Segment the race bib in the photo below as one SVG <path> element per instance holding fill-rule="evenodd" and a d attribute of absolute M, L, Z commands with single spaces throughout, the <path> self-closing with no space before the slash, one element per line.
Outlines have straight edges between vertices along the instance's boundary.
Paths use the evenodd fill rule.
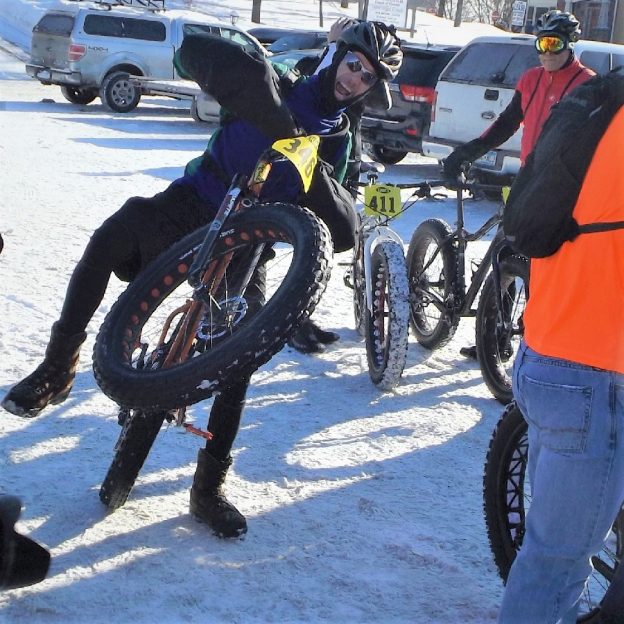
<path fill-rule="evenodd" d="M 402 206 L 400 194 L 400 189 L 395 186 L 386 184 L 373 184 L 365 187 L 364 206 L 364 213 L 368 216 L 381 216 L 390 218 L 394 218 L 401 214 L 401 210 Z"/>
<path fill-rule="evenodd" d="M 310 135 L 308 136 L 277 140 L 271 147 L 282 154 L 291 161 L 296 168 L 302 180 L 304 191 L 307 192 L 310 186 L 315 167 L 318 159 L 318 149 L 320 141 L 320 137 L 316 135 Z"/>

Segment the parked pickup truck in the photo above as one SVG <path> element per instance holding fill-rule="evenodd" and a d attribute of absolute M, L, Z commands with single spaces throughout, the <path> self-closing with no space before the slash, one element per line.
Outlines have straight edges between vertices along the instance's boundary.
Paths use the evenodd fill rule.
<path fill-rule="evenodd" d="M 195 82 L 182 79 L 173 81 L 164 81 L 156 80 L 150 77 L 136 76 L 130 76 L 130 83 L 144 95 L 148 95 L 173 98 L 179 100 L 190 100 L 190 114 L 195 121 L 202 122 L 218 122 L 220 115 L 220 105 L 213 97 L 203 92 Z"/>
<path fill-rule="evenodd" d="M 160 81 L 181 81 L 173 65 L 173 56 L 188 33 L 207 32 L 230 39 L 249 49 L 264 50 L 257 40 L 238 27 L 209 20 L 203 14 L 171 10 L 160 12 L 128 7 L 112 8 L 107 4 L 95 3 L 72 10 L 51 10 L 45 13 L 33 29 L 30 62 L 26 64 L 26 72 L 46 85 L 59 85 L 65 98 L 74 104 L 87 105 L 99 95 L 103 103 L 111 110 L 124 113 L 133 110 L 138 104 L 142 95 L 167 95 L 180 99 L 185 97 L 181 91 L 164 93 L 149 81 L 140 86 L 130 76 L 146 77 Z"/>

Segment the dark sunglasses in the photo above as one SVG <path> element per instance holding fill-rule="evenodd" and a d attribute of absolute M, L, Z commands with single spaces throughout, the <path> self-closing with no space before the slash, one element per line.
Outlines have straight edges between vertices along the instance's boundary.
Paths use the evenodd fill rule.
<path fill-rule="evenodd" d="M 561 54 L 567 47 L 567 42 L 560 37 L 551 35 L 538 37 L 535 42 L 535 47 L 539 54 L 544 54 L 549 52 L 555 54 Z"/>
<path fill-rule="evenodd" d="M 354 53 L 348 52 L 343 59 L 351 72 L 361 74 L 361 81 L 367 86 L 371 86 L 375 84 L 377 80 L 376 74 L 365 69 L 360 60 Z"/>

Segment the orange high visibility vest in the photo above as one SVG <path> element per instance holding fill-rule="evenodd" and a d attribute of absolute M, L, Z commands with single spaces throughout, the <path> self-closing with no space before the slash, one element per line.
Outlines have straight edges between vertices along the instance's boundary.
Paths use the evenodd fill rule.
<path fill-rule="evenodd" d="M 571 242 L 567 242 L 551 257 L 531 260 L 530 295 L 525 312 L 525 340 L 530 348 L 544 355 L 560 358 L 603 369 L 624 373 L 624 229 L 596 233 L 582 234 Z M 620 107 L 599 143 L 584 180 L 573 214 L 579 224 L 624 220 L 624 107 Z"/>

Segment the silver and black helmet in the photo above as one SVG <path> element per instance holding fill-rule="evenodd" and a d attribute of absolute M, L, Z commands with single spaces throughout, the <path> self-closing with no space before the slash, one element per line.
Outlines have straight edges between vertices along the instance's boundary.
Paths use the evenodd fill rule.
<path fill-rule="evenodd" d="M 573 43 L 577 41 L 580 37 L 581 31 L 579 22 L 573 14 L 556 10 L 552 10 L 545 13 L 538 18 L 535 27 L 535 32 L 536 36 L 558 35 Z"/>
<path fill-rule="evenodd" d="M 393 28 L 387 26 L 381 22 L 369 21 L 362 21 L 344 30 L 337 40 L 337 52 L 343 50 L 353 50 L 361 52 L 371 63 L 375 69 L 380 79 L 389 81 L 396 77 L 402 63 L 403 55 L 400 45 L 400 41 Z"/>

